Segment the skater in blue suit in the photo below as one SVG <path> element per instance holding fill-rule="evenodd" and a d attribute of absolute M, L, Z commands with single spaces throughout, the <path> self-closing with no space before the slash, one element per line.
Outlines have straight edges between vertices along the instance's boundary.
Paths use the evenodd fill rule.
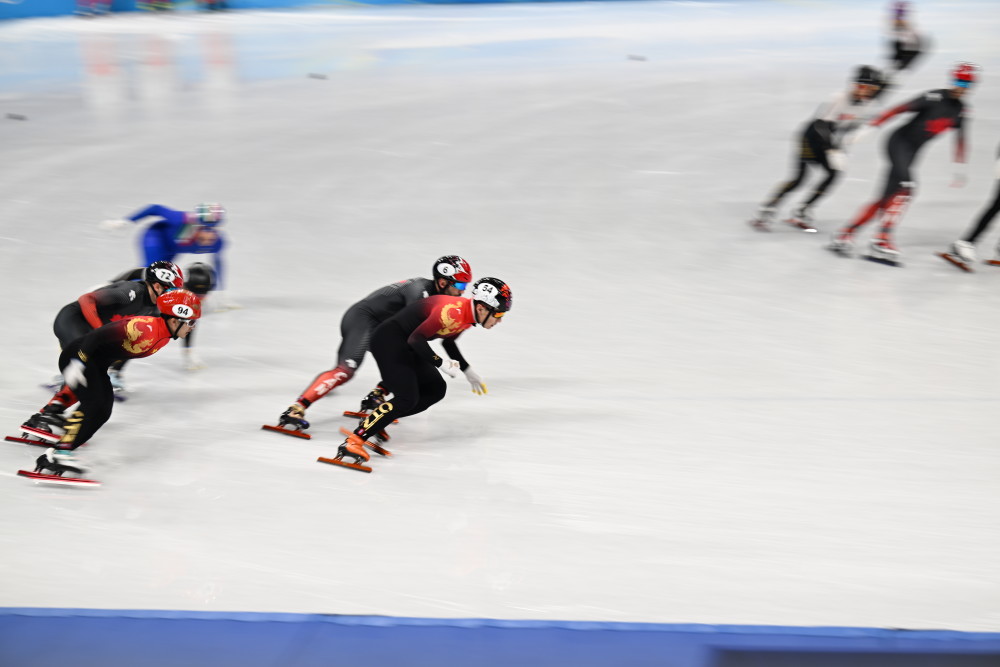
<path fill-rule="evenodd" d="M 178 254 L 186 253 L 210 255 L 216 278 L 217 302 L 216 307 L 224 309 L 235 305 L 226 303 L 221 291 L 223 287 L 223 265 L 222 252 L 225 242 L 219 227 L 225 220 L 225 210 L 220 204 L 212 203 L 198 204 L 194 212 L 180 211 L 156 204 L 150 205 L 125 218 L 105 221 L 102 226 L 108 229 L 116 229 L 127 225 L 131 222 L 136 223 L 152 219 L 152 223 L 142 232 L 141 245 L 145 264 L 148 265 L 155 261 L 173 261 Z"/>

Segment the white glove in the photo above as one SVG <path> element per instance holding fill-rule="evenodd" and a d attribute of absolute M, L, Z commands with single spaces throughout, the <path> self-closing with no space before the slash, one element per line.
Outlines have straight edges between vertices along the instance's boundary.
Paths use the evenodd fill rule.
<path fill-rule="evenodd" d="M 483 383 L 482 378 L 468 366 L 464 373 L 472 387 L 472 392 L 478 395 L 488 394 L 486 385 Z"/>
<path fill-rule="evenodd" d="M 194 371 L 206 368 L 206 366 L 197 353 L 191 348 L 183 348 L 184 360 L 184 369 L 190 371 Z"/>
<path fill-rule="evenodd" d="M 129 221 L 125 219 L 108 219 L 110 220 L 105 220 L 99 223 L 99 228 L 110 231 L 119 229 L 128 225 Z"/>
<path fill-rule="evenodd" d="M 460 370 L 460 365 L 458 361 L 450 359 L 443 361 L 440 370 L 449 376 L 455 378 Z"/>
<path fill-rule="evenodd" d="M 847 156 L 842 150 L 836 149 L 830 149 L 826 151 L 826 158 L 829 165 L 833 170 L 842 171 L 846 168 L 847 162 Z"/>
<path fill-rule="evenodd" d="M 77 359 L 72 359 L 66 367 L 62 371 L 63 378 L 66 383 L 71 389 L 75 389 L 80 386 L 86 387 L 88 384 L 84 374 L 85 366 L 81 360 Z"/>

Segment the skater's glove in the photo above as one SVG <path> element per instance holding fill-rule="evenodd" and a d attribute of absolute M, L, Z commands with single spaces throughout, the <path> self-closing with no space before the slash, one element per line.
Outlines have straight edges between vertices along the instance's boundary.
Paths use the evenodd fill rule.
<path fill-rule="evenodd" d="M 454 379 L 460 371 L 460 365 L 458 361 L 451 359 L 443 361 L 440 370 Z"/>
<path fill-rule="evenodd" d="M 828 149 L 826 153 L 827 162 L 831 168 L 836 171 L 842 171 L 846 168 L 847 162 L 847 156 L 842 150 L 834 149 Z"/>
<path fill-rule="evenodd" d="M 86 387 L 88 384 L 84 374 L 85 366 L 81 360 L 77 359 L 72 359 L 66 367 L 62 371 L 63 378 L 66 383 L 71 389 L 75 389 L 81 386 Z"/>
<path fill-rule="evenodd" d="M 105 220 L 99 223 L 100 228 L 106 230 L 111 231 L 119 229 L 128 225 L 129 221 L 124 219 L 108 219 L 110 220 Z"/>
<path fill-rule="evenodd" d="M 463 372 L 470 383 L 472 388 L 472 392 L 478 395 L 484 395 L 488 393 L 487 388 L 482 379 L 478 374 L 469 367 Z"/>

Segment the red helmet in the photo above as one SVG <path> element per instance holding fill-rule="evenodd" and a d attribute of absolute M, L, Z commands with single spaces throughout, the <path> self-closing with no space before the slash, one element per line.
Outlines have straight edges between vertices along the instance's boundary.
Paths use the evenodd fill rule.
<path fill-rule="evenodd" d="M 955 86 L 967 88 L 976 82 L 976 75 L 979 68 L 975 64 L 967 62 L 962 62 L 956 66 L 952 73 L 953 82 Z"/>
<path fill-rule="evenodd" d="M 157 308 L 163 316 L 193 321 L 199 319 L 201 315 L 201 306 L 200 299 L 193 293 L 185 289 L 174 289 L 164 293 L 157 298 Z"/>
<path fill-rule="evenodd" d="M 433 277 L 436 281 L 439 278 L 445 278 L 454 283 L 469 283 L 472 279 L 472 274 L 470 265 L 466 260 L 456 255 L 444 256 L 436 260 L 433 267 Z"/>

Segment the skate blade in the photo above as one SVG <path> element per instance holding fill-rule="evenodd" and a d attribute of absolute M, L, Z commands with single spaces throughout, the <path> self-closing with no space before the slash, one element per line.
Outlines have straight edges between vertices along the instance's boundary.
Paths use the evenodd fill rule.
<path fill-rule="evenodd" d="M 863 257 L 868 260 L 872 262 L 895 267 L 902 267 L 902 263 L 900 261 L 872 255 L 864 255 Z"/>
<path fill-rule="evenodd" d="M 842 257 L 849 258 L 853 256 L 851 250 L 842 248 L 836 248 L 829 246 L 825 246 L 825 249 L 837 256 Z"/>
<path fill-rule="evenodd" d="M 367 418 L 370 414 L 366 412 L 344 411 L 343 414 L 346 417 L 361 419 Z"/>
<path fill-rule="evenodd" d="M 789 225 L 797 229 L 807 233 L 816 233 L 818 230 L 810 225 L 794 219 L 789 219 L 784 221 Z"/>
<path fill-rule="evenodd" d="M 984 263 L 986 265 L 998 267 L 1000 267 L 1000 260 L 994 259 L 990 259 L 992 260 L 985 260 Z"/>
<path fill-rule="evenodd" d="M 41 440 L 25 438 L 13 436 L 5 436 L 5 441 L 45 447 L 50 447 L 52 443 L 49 443 Z"/>
<path fill-rule="evenodd" d="M 47 443 L 53 444 L 57 443 L 61 440 L 61 436 L 45 431 L 31 427 L 25 426 L 21 426 L 20 429 L 25 436 L 33 436 Z"/>
<path fill-rule="evenodd" d="M 311 435 L 297 430 L 286 429 L 278 426 L 266 425 L 262 425 L 261 429 L 272 431 L 287 435 L 304 439 L 311 439 Z"/>
<path fill-rule="evenodd" d="M 101 486 L 101 483 L 95 480 L 83 478 L 68 478 L 60 476 L 34 472 L 23 470 L 18 470 L 17 474 L 30 479 L 39 484 L 48 484 L 68 486 L 74 486 L 80 488 L 96 488 Z"/>
<path fill-rule="evenodd" d="M 974 271 L 969 265 L 959 258 L 954 256 L 949 253 L 937 253 L 938 256 L 962 270 L 966 272 L 973 273 Z"/>
<path fill-rule="evenodd" d="M 355 464 L 332 458 L 319 457 L 316 462 L 319 462 L 334 465 L 352 469 L 367 473 L 371 473 L 373 468 L 359 464 Z"/>
<path fill-rule="evenodd" d="M 764 232 L 770 232 L 771 230 L 768 224 L 760 220 L 752 219 L 747 222 L 751 227 L 757 231 Z"/>

